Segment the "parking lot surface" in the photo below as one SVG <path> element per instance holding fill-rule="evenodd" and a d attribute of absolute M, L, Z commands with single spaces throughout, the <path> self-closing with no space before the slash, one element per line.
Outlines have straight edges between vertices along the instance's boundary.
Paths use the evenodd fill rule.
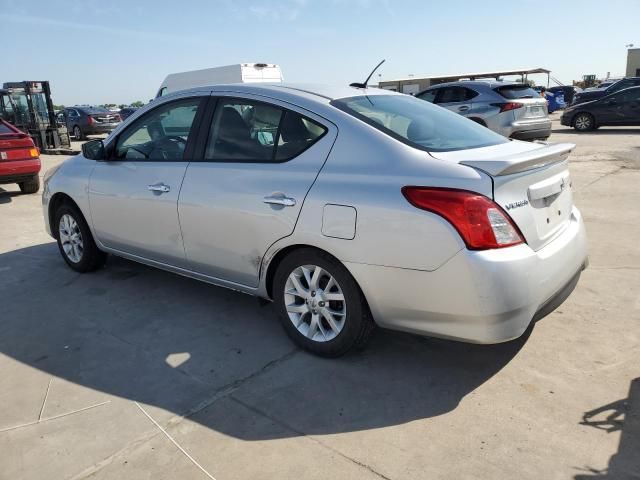
<path fill-rule="evenodd" d="M 53 240 L 44 232 L 39 195 L 20 195 L 16 185 L 4 185 L 0 194 L 0 479 L 335 479 L 339 478 L 388 479 L 611 479 L 640 477 L 640 129 L 610 128 L 582 135 L 560 125 L 555 114 L 552 141 L 577 143 L 570 162 L 575 201 L 584 215 L 590 242 L 590 263 L 573 295 L 562 306 L 516 341 L 494 346 L 476 346 L 379 330 L 366 351 L 333 360 L 316 358 L 295 348 L 281 329 L 271 307 L 247 296 L 110 256 L 106 269 L 80 276 L 65 265 Z M 65 157 L 43 156 L 44 171 Z"/>

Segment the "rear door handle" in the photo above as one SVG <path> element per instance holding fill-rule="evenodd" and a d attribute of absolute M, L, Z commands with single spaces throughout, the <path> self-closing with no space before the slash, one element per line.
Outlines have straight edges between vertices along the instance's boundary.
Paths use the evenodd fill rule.
<path fill-rule="evenodd" d="M 275 205 L 288 206 L 295 206 L 297 201 L 293 198 L 285 196 L 284 195 L 280 196 L 273 195 L 271 196 L 264 197 L 263 202 L 267 204 Z"/>
<path fill-rule="evenodd" d="M 166 193 L 170 192 L 170 186 L 167 185 L 163 183 L 158 183 L 156 184 L 148 185 L 148 190 L 153 192 L 162 193 Z"/>
<path fill-rule="evenodd" d="M 457 109 L 460 111 L 468 111 L 470 107 L 466 106 L 461 106 Z"/>

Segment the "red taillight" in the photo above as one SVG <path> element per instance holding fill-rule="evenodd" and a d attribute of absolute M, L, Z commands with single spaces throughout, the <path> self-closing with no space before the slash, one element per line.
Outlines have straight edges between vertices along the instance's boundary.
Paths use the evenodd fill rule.
<path fill-rule="evenodd" d="M 524 105 L 525 104 L 514 102 L 508 102 L 504 103 L 494 103 L 490 105 L 494 106 L 499 107 L 501 113 L 506 111 L 518 109 L 523 107 Z"/>
<path fill-rule="evenodd" d="M 119 114 L 115 114 L 114 117 L 115 117 L 115 121 L 120 122 L 122 121 L 122 119 L 120 115 Z"/>
<path fill-rule="evenodd" d="M 402 188 L 402 192 L 405 197 L 413 206 L 436 214 L 447 220 L 458 232 L 469 249 L 480 250 L 513 246 L 524 242 L 522 235 L 506 213 L 495 202 L 480 194 L 464 190 L 429 187 L 406 186 Z"/>
<path fill-rule="evenodd" d="M 89 116 L 87 117 L 88 119 L 88 124 L 90 125 L 94 123 L 94 121 L 93 117 Z"/>

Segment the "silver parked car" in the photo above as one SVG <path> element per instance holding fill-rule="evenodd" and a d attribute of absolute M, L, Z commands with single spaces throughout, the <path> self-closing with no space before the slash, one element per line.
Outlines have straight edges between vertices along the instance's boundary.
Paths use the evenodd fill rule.
<path fill-rule="evenodd" d="M 520 83 L 489 80 L 482 80 L 445 83 L 433 86 L 415 96 L 460 114 L 506 137 L 524 140 L 545 140 L 551 135 L 551 122 L 548 116 L 548 107 L 546 99 L 528 85 Z"/>
<path fill-rule="evenodd" d="M 587 261 L 586 237 L 581 215 L 573 204 L 567 158 L 573 144 L 546 145 L 508 140 L 460 116 L 410 96 L 374 89 L 245 84 L 202 88 L 170 94 L 137 111 L 106 139 L 85 143 L 83 153 L 46 172 L 43 199 L 45 224 L 69 267 L 83 273 L 101 267 L 108 253 L 274 301 L 286 333 L 300 346 L 321 355 L 336 356 L 365 343 L 374 326 L 479 343 L 503 342 L 520 336 L 534 319 L 546 315 L 569 295 Z"/>

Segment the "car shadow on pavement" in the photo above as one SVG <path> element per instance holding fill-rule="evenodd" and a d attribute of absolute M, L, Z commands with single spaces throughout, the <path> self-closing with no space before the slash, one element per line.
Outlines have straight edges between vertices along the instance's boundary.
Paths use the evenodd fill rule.
<path fill-rule="evenodd" d="M 628 397 L 600 407 L 585 413 L 581 424 L 598 429 L 607 434 L 621 432 L 618 450 L 611 458 L 607 469 L 601 470 L 586 468 L 589 473 L 582 473 L 575 476 L 575 480 L 591 480 L 602 479 L 619 480 L 640 478 L 640 377 L 633 380 L 630 385 Z"/>
<path fill-rule="evenodd" d="M 17 196 L 21 194 L 21 192 L 17 191 L 8 191 L 0 187 L 0 205 L 2 204 L 11 203 L 13 197 Z"/>
<path fill-rule="evenodd" d="M 530 330 L 518 340 L 494 346 L 470 345 L 379 330 L 366 350 L 337 359 L 320 359 L 295 348 L 284 333 L 270 305 L 262 306 L 252 297 L 110 256 L 106 268 L 91 274 L 80 275 L 70 270 L 60 257 L 54 242 L 0 254 L 0 305 L 0 353 L 47 374 L 48 378 L 58 377 L 90 389 L 160 408 L 231 436 L 248 440 L 272 439 L 310 434 L 329 434 L 390 426 L 443 414 L 456 408 L 461 400 L 507 365 L 528 339 Z M 23 395 L 16 391 L 16 401 Z"/>

